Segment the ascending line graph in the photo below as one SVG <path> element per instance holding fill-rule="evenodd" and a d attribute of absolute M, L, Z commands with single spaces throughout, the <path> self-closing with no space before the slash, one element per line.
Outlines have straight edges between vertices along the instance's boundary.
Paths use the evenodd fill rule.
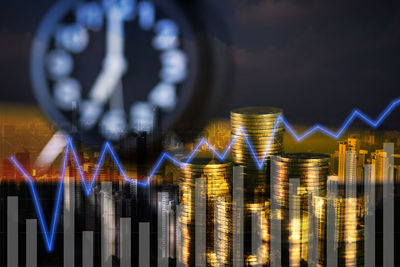
<path fill-rule="evenodd" d="M 155 175 L 164 162 L 168 161 L 174 164 L 178 167 L 185 163 L 190 163 L 202 147 L 205 146 L 221 161 L 225 160 L 239 133 L 244 138 L 255 163 L 258 168 L 262 169 L 267 158 L 269 149 L 274 137 L 276 130 L 281 123 L 295 139 L 300 142 L 316 132 L 320 132 L 336 139 L 340 138 L 348 128 L 354 120 L 359 119 L 364 122 L 369 126 L 373 128 L 378 128 L 381 124 L 400 103 L 400 97 L 390 103 L 378 117 L 374 120 L 369 117 L 357 109 L 352 112 L 336 132 L 331 130 L 324 126 L 317 124 L 299 135 L 283 116 L 278 116 L 275 122 L 271 136 L 261 157 L 257 157 L 255 150 L 244 129 L 239 129 L 239 131 L 230 141 L 226 148 L 221 152 L 217 151 L 205 138 L 201 138 L 187 158 L 183 163 L 166 152 L 163 152 L 156 161 L 145 181 L 141 182 L 136 179 L 132 179 L 127 176 L 118 157 L 109 142 L 105 142 L 101 151 L 96 168 L 90 180 L 86 179 L 77 153 L 71 138 L 67 136 L 67 145 L 64 152 L 59 182 L 57 186 L 56 197 L 50 229 L 44 217 L 43 211 L 33 179 L 16 159 L 13 155 L 10 159 L 17 169 L 25 178 L 29 186 L 47 250 L 51 252 L 54 248 L 55 234 L 60 212 L 61 200 L 63 189 L 66 168 L 69 156 L 71 155 L 80 177 L 85 194 L 90 195 L 103 164 L 106 155 L 109 154 L 116 165 L 124 181 L 128 183 L 136 183 L 141 186 L 148 186 Z"/>

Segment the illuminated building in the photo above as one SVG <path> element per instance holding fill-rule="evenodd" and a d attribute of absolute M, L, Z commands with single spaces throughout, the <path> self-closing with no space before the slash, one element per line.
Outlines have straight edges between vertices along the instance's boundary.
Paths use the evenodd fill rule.
<path fill-rule="evenodd" d="M 368 152 L 368 150 L 364 150 L 360 149 L 358 155 L 357 163 L 356 178 L 358 184 L 362 184 L 364 181 L 363 176 L 364 178 L 364 167 L 367 162 Z"/>
<path fill-rule="evenodd" d="M 378 184 L 382 184 L 384 182 L 386 166 L 387 165 L 389 161 L 389 157 L 388 157 L 386 152 L 381 149 L 379 149 L 372 153 L 372 164 L 376 165 L 375 166 L 376 177 L 376 181 Z"/>
<path fill-rule="evenodd" d="M 346 151 L 346 155 L 345 157 L 346 161 L 345 172 L 345 181 L 346 197 L 355 198 L 356 196 L 355 191 L 356 193 L 356 187 L 357 180 L 356 182 L 357 176 L 357 152 L 355 151 Z"/>
<path fill-rule="evenodd" d="M 355 138 L 349 138 L 345 141 L 340 141 L 339 144 L 339 150 L 338 169 L 339 184 L 343 184 L 345 183 L 346 165 L 346 152 L 349 151 L 359 151 L 359 140 Z"/>
<path fill-rule="evenodd" d="M 335 200 L 334 202 L 336 213 L 336 226 L 337 232 L 339 264 L 341 266 L 349 266 L 362 265 L 364 256 L 362 247 L 363 241 L 364 199 L 362 198 L 357 198 L 356 188 L 357 182 L 357 151 L 352 150 L 346 151 L 345 160 L 345 184 L 339 184 L 339 186 L 344 186 L 345 192 L 340 194 Z M 374 179 L 372 175 L 369 179 Z"/>
<path fill-rule="evenodd" d="M 375 135 L 371 134 L 367 134 L 366 136 L 365 134 L 364 141 L 365 143 L 370 146 L 375 145 Z"/>
<path fill-rule="evenodd" d="M 354 266 L 363 265 L 364 259 L 364 251 L 363 247 L 364 237 L 364 200 L 360 198 L 344 197 L 338 197 L 335 201 L 336 215 L 338 235 L 338 246 L 339 266 Z"/>

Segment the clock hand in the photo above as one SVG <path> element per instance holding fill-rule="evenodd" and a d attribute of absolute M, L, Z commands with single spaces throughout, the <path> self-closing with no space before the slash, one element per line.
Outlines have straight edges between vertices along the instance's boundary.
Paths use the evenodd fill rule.
<path fill-rule="evenodd" d="M 104 104 L 109 99 L 127 68 L 127 64 L 123 54 L 124 44 L 124 31 L 123 27 L 124 19 L 123 13 L 119 7 L 112 5 L 107 12 L 107 26 L 106 49 L 106 55 L 103 63 L 103 67 L 92 88 L 89 93 L 89 97 L 100 104 Z"/>
<path fill-rule="evenodd" d="M 122 83 L 120 80 L 117 85 L 111 97 L 110 98 L 109 105 L 110 109 L 115 109 L 124 110 L 124 105 L 123 90 Z"/>
<path fill-rule="evenodd" d="M 106 15 L 107 19 L 106 42 L 106 55 L 103 62 L 103 67 L 89 93 L 90 100 L 83 102 L 81 106 L 81 110 L 80 125 L 86 129 L 90 129 L 95 125 L 102 113 L 103 106 L 108 100 L 110 98 L 121 79 L 127 68 L 127 64 L 123 54 L 124 42 L 124 15 L 121 8 L 114 4 L 107 8 Z"/>

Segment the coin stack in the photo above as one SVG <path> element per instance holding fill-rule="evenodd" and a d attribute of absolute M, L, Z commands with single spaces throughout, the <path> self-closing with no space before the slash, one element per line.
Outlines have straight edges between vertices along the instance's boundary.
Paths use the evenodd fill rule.
<path fill-rule="evenodd" d="M 284 208 L 288 208 L 289 200 L 289 179 L 300 179 L 300 187 L 304 189 L 309 194 L 301 194 L 305 197 L 301 202 L 301 208 L 304 210 L 308 210 L 308 195 L 317 193 L 318 196 L 326 196 L 326 183 L 329 170 L 329 156 L 324 154 L 306 153 L 289 153 L 282 156 L 273 158 L 271 163 L 272 175 L 271 180 L 273 180 L 273 187 L 274 189 L 271 198 L 277 201 Z"/>
<path fill-rule="evenodd" d="M 232 163 L 221 163 L 209 158 L 198 158 L 189 163 L 183 163 L 181 168 L 180 191 L 180 199 L 181 211 L 178 218 L 178 224 L 181 230 L 181 251 L 178 256 L 178 261 L 182 263 L 186 266 L 194 266 L 195 262 L 195 213 L 201 211 L 195 210 L 195 206 L 196 190 L 201 190 L 195 186 L 197 181 L 202 178 L 205 183 L 203 192 L 206 200 L 206 214 L 202 214 L 206 219 L 206 254 L 207 266 L 218 266 L 231 263 L 231 250 L 232 246 L 231 227 L 232 218 L 231 207 L 232 200 L 230 195 L 232 174 Z"/>
<path fill-rule="evenodd" d="M 211 255 L 215 255 L 215 259 L 209 256 L 208 255 L 208 260 L 211 266 L 223 266 L 231 264 L 232 262 L 231 258 L 232 246 L 232 201 L 230 196 L 227 195 L 217 196 L 215 203 L 214 210 L 215 210 L 214 221 L 214 253 L 211 253 Z M 209 250 L 212 251 L 212 249 Z"/>
<path fill-rule="evenodd" d="M 252 237 L 257 234 L 257 240 L 261 241 L 256 248 L 254 243 L 258 243 L 253 241 L 251 248 L 252 252 L 246 256 L 246 266 L 250 266 L 254 265 L 258 266 L 267 264 L 269 260 L 269 246 L 270 238 L 269 231 L 270 223 L 269 219 L 270 215 L 269 204 L 269 200 L 264 203 L 248 203 L 245 205 L 246 215 L 246 221 L 252 221 L 251 228 Z"/>
<path fill-rule="evenodd" d="M 268 172 L 269 158 L 272 155 L 278 155 L 282 154 L 283 148 L 283 137 L 284 129 L 281 123 L 278 123 L 278 119 L 282 114 L 282 110 L 277 108 L 267 107 L 248 107 L 232 110 L 231 115 L 232 137 L 235 141 L 232 146 L 232 156 L 234 164 L 244 168 L 245 198 L 252 203 L 263 203 L 269 196 L 269 186 L 266 185 L 269 183 L 269 170 Z"/>
<path fill-rule="evenodd" d="M 271 155 L 280 155 L 283 150 L 283 137 L 284 129 L 281 123 L 277 123 L 278 117 L 282 115 L 282 110 L 277 108 L 267 107 L 249 107 L 236 109 L 231 112 L 231 116 L 232 136 L 235 140 L 232 149 L 233 162 L 237 165 L 245 167 L 246 170 L 252 174 L 259 169 L 254 160 L 253 156 L 255 155 L 259 161 Z M 255 151 L 251 151 L 248 146 L 250 142 L 254 150 Z"/>
<path fill-rule="evenodd" d="M 321 248 L 321 251 L 314 251 L 320 259 L 324 259 L 325 255 L 319 255 L 324 252 L 324 247 L 322 244 L 325 240 L 325 222 L 326 210 L 325 206 L 326 202 L 326 182 L 329 170 L 329 156 L 323 154 L 307 153 L 291 153 L 271 158 L 271 180 L 272 186 L 271 199 L 277 203 L 281 208 L 281 221 L 283 228 L 282 236 L 283 252 L 285 248 L 289 249 L 289 256 L 282 255 L 283 260 L 298 263 L 298 259 L 307 262 L 308 260 L 308 241 L 313 236 L 309 237 L 309 230 L 315 231 L 318 244 L 318 250 Z M 301 214 L 299 218 L 289 218 L 289 190 L 290 182 L 298 180 L 298 185 L 294 199 L 300 208 Z M 324 205 L 309 209 L 309 201 L 311 195 L 312 204 Z M 310 219 L 317 224 L 310 227 L 309 225 Z"/>
<path fill-rule="evenodd" d="M 263 206 L 264 210 L 262 214 L 266 214 L 269 208 L 265 204 L 265 200 L 269 198 L 269 157 L 272 155 L 278 155 L 282 154 L 283 148 L 283 137 L 284 129 L 281 124 L 277 121 L 282 114 L 282 110 L 277 108 L 267 107 L 247 107 L 233 110 L 231 113 L 231 119 L 232 137 L 235 141 L 232 146 L 232 156 L 234 164 L 243 167 L 244 175 L 244 201 L 245 207 L 244 214 L 245 218 L 244 225 L 244 249 L 245 261 L 249 263 L 253 262 L 257 263 L 261 259 L 268 258 L 268 251 L 263 255 L 253 255 L 251 250 L 252 246 L 252 228 L 251 215 L 253 211 L 250 208 L 252 204 L 259 204 Z M 268 243 L 264 239 L 262 247 L 268 248 Z M 263 232 L 268 232 L 268 229 L 263 229 Z M 259 164 L 255 163 L 257 159 Z"/>

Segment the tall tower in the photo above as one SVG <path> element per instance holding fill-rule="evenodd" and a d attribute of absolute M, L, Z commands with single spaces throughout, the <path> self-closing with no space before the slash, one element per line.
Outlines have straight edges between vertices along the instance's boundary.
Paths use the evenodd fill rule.
<path fill-rule="evenodd" d="M 339 142 L 339 149 L 338 170 L 338 182 L 339 184 L 343 184 L 345 183 L 346 169 L 346 152 L 349 151 L 355 151 L 357 155 L 359 150 L 360 145 L 358 139 L 354 138 L 348 138 L 347 140 Z"/>
<path fill-rule="evenodd" d="M 360 183 L 364 182 L 364 167 L 367 162 L 368 151 L 360 149 L 359 151 L 358 149 L 357 167 L 357 182 Z"/>
<path fill-rule="evenodd" d="M 386 153 L 381 149 L 374 151 L 373 156 L 372 162 L 375 166 L 375 169 L 376 183 L 381 184 L 383 183 L 384 171 L 384 163 L 387 158 Z"/>
<path fill-rule="evenodd" d="M 346 184 L 345 188 L 346 192 L 346 197 L 352 198 L 356 198 L 355 190 L 357 170 L 357 164 L 356 151 L 347 151 L 346 154 L 346 163 L 345 180 Z"/>
<path fill-rule="evenodd" d="M 339 147 L 338 164 L 338 183 L 340 184 L 344 184 L 345 170 L 345 160 L 346 156 L 347 142 L 345 141 L 340 141 L 339 143 Z"/>

